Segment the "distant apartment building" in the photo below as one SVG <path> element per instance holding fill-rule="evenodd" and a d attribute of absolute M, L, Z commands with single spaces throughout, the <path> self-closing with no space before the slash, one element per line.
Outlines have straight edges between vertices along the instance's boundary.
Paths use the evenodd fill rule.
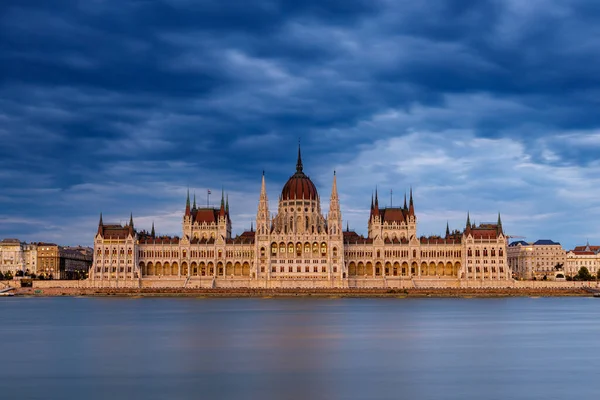
<path fill-rule="evenodd" d="M 59 245 L 52 243 L 45 243 L 41 242 L 37 244 L 37 274 L 46 278 L 60 279 L 61 273 L 60 268 Z"/>
<path fill-rule="evenodd" d="M 9 239 L 3 239 L 0 243 L 0 272 L 4 274 L 8 272 L 14 275 L 18 270 L 23 270 L 24 266 L 23 244 L 20 240 L 11 238 Z"/>
<path fill-rule="evenodd" d="M 566 253 L 560 243 L 549 240 L 539 240 L 533 243 L 528 243 L 524 241 L 517 241 L 510 244 L 507 249 L 509 266 L 512 270 L 516 278 L 522 279 L 551 280 L 560 280 L 565 279 L 566 273 Z"/>
<path fill-rule="evenodd" d="M 577 275 L 581 267 L 586 267 L 592 275 L 597 275 L 598 271 L 600 268 L 600 246 L 590 246 L 589 243 L 584 246 L 578 246 L 566 253 L 566 274 L 569 276 L 573 276 Z"/>

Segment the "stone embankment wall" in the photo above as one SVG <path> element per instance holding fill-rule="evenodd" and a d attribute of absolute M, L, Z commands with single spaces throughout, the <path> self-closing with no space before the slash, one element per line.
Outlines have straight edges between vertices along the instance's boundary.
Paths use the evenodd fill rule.
<path fill-rule="evenodd" d="M 583 288 L 587 287 L 600 289 L 600 283 L 596 282 L 518 281 L 492 281 L 423 278 L 419 279 L 377 278 L 351 278 L 346 282 L 326 280 L 308 280 L 304 281 L 288 280 L 253 280 L 245 278 L 217 279 L 207 278 L 158 278 L 154 279 L 111 281 L 72 280 L 33 280 L 33 288 L 119 288 L 144 289 L 234 289 L 238 288 L 275 289 L 326 289 L 330 288 L 349 289 L 462 289 L 510 288 L 521 289 L 564 289 Z M 17 279 L 13 281 L 3 281 L 3 286 L 20 287 L 20 283 Z"/>

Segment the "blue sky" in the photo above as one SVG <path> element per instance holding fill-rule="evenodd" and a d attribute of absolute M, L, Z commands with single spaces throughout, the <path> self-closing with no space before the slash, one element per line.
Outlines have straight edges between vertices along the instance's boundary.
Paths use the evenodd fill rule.
<path fill-rule="evenodd" d="M 543 238 L 559 241 L 567 248 L 586 242 L 600 243 L 600 35 L 600 3 L 594 0 L 420 1 L 206 1 L 176 0 L 154 1 L 49 1 L 4 0 L 0 9 L 0 236 L 32 241 L 52 241 L 64 244 L 92 244 L 100 211 L 105 221 L 126 222 L 132 211 L 138 228 L 149 229 L 154 220 L 158 233 L 179 235 L 187 187 L 205 204 L 207 188 L 212 190 L 211 203 L 218 204 L 222 186 L 229 195 L 234 233 L 241 233 L 255 217 L 262 171 L 265 170 L 272 212 L 282 186 L 295 169 L 297 141 L 301 137 L 305 171 L 316 183 L 327 211 L 333 173 L 336 169 L 344 223 L 366 235 L 371 194 L 377 184 L 382 205 L 389 204 L 391 188 L 397 205 L 406 191 L 413 186 L 420 235 L 442 234 L 448 220 L 451 229 L 464 227 L 467 210 L 476 222 L 494 221 L 501 211 L 506 232 L 532 241 Z"/>

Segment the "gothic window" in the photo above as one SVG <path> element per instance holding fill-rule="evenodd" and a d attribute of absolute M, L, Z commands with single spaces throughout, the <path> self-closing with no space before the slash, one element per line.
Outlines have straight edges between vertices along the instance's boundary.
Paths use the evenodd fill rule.
<path fill-rule="evenodd" d="M 478 249 L 475 250 L 475 255 L 476 257 L 480 257 L 480 250 Z"/>
<path fill-rule="evenodd" d="M 265 256 L 265 248 L 263 247 L 261 247 L 260 252 L 260 256 L 263 257 Z"/>
<path fill-rule="evenodd" d="M 310 245 L 309 243 L 305 243 L 304 246 L 304 252 L 306 253 L 310 253 Z"/>
<path fill-rule="evenodd" d="M 496 251 L 495 253 L 495 248 L 492 248 L 491 251 L 491 256 L 494 257 L 495 257 L 496 253 L 495 255 Z"/>
<path fill-rule="evenodd" d="M 472 255 L 472 250 L 473 249 L 469 248 L 467 253 L 468 255 L 468 257 L 472 257 L 473 253 Z"/>
<path fill-rule="evenodd" d="M 336 257 L 337 257 L 337 247 L 334 247 L 333 250 L 333 256 Z"/>
<path fill-rule="evenodd" d="M 296 246 L 296 254 L 299 258 L 302 254 L 302 245 L 301 243 L 297 243 Z"/>
<path fill-rule="evenodd" d="M 319 248 L 317 243 L 315 243 L 317 242 L 313 243 L 313 254 L 318 254 L 318 250 Z"/>
<path fill-rule="evenodd" d="M 327 251 L 327 247 L 326 243 L 323 242 L 321 245 L 321 254 L 322 256 L 326 255 Z"/>
<path fill-rule="evenodd" d="M 413 250 L 413 258 L 416 258 L 417 256 L 417 251 L 415 250 Z"/>
<path fill-rule="evenodd" d="M 483 251 L 483 256 L 486 257 L 488 256 L 488 253 L 487 248 L 484 248 Z"/>
<path fill-rule="evenodd" d="M 501 247 L 498 252 L 500 257 L 504 256 L 503 255 L 503 250 Z"/>
<path fill-rule="evenodd" d="M 294 251 L 294 247 L 293 243 L 289 243 L 288 246 L 288 253 L 292 254 Z"/>

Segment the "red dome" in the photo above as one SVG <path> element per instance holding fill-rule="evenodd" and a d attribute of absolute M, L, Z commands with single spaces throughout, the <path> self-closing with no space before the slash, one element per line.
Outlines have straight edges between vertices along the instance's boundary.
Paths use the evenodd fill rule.
<path fill-rule="evenodd" d="M 285 200 L 291 199 L 292 200 L 301 199 L 310 200 L 317 200 L 318 196 L 316 188 L 308 176 L 303 173 L 303 167 L 299 147 L 298 152 L 298 159 L 296 169 L 296 173 L 292 175 L 284 186 L 282 192 L 282 199 Z"/>
<path fill-rule="evenodd" d="M 285 200 L 291 199 L 292 200 L 298 199 L 299 200 L 303 199 L 308 200 L 317 200 L 317 190 L 310 178 L 300 171 L 291 176 L 283 188 L 282 193 L 282 199 Z"/>

